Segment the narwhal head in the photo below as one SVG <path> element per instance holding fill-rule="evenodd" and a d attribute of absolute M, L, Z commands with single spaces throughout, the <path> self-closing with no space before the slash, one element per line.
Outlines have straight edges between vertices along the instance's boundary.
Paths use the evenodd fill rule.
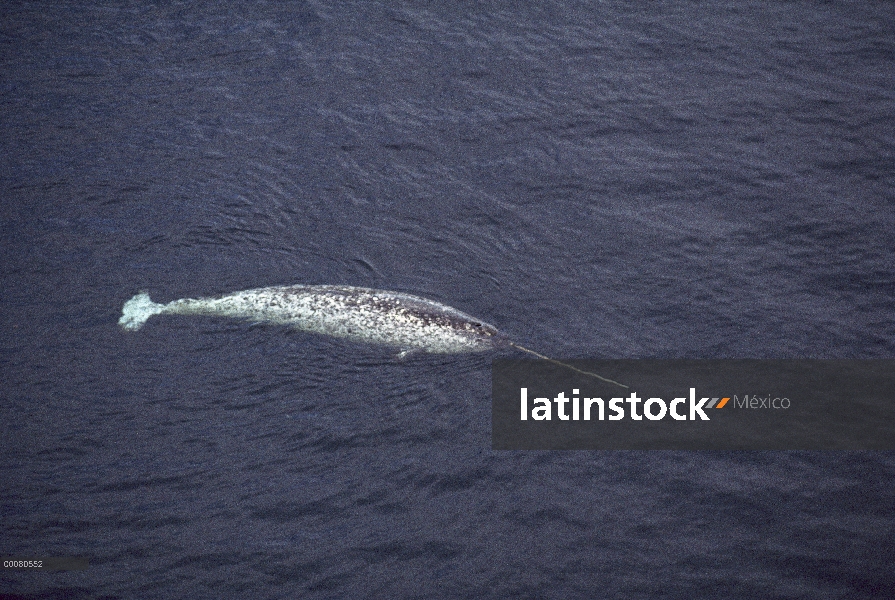
<path fill-rule="evenodd" d="M 474 320 L 471 320 L 464 323 L 464 328 L 472 337 L 477 345 L 484 349 L 505 347 L 509 345 L 509 338 L 495 327 L 486 323 Z"/>

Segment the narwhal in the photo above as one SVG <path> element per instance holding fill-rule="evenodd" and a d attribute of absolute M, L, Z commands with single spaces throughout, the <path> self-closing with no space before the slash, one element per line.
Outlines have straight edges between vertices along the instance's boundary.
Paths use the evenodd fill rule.
<path fill-rule="evenodd" d="M 233 317 L 286 325 L 305 331 L 398 348 L 402 355 L 418 352 L 446 354 L 476 352 L 512 347 L 579 372 L 622 387 L 627 386 L 547 357 L 513 342 L 495 327 L 447 305 L 409 294 L 360 287 L 329 285 L 293 285 L 246 290 L 214 298 L 182 299 L 163 304 L 153 302 L 147 292 L 140 292 L 125 303 L 119 325 L 127 331 L 138 331 L 150 317 L 160 314 L 203 315 Z"/>

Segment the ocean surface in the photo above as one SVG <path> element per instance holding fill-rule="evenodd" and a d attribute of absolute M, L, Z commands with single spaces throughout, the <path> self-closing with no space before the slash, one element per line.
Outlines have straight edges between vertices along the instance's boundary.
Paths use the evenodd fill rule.
<path fill-rule="evenodd" d="M 88 570 L 52 573 L 0 571 L 0 598 L 253 598 L 736 598 L 847 599 L 895 597 L 895 452 L 492 452 L 490 354 L 396 358 L 396 352 L 260 323 L 160 315 L 132 334 L 116 326 L 124 302 L 143 289 L 157 302 L 284 284 L 346 284 L 406 292 L 438 300 L 495 325 L 529 348 L 560 358 L 895 358 L 895 4 L 888 2 L 310 2 L 3 2 L 0 12 L 0 555 L 88 556 Z"/>

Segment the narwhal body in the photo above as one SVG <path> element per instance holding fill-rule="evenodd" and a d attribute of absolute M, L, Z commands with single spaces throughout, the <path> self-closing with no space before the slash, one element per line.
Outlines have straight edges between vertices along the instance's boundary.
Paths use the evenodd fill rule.
<path fill-rule="evenodd" d="M 322 285 L 294 285 L 282 287 L 270 287 L 237 292 L 215 298 L 183 299 L 164 304 L 153 303 L 145 292 L 136 295 L 125 304 L 119 324 L 126 330 L 139 330 L 149 317 L 158 314 L 201 315 L 232 317 L 286 325 L 309 332 L 399 348 L 405 351 L 422 351 L 432 353 L 459 353 L 483 351 L 508 345 L 508 339 L 494 327 L 451 307 L 423 298 L 407 294 L 358 287 Z"/>
<path fill-rule="evenodd" d="M 447 305 L 408 294 L 358 287 L 322 285 L 294 285 L 241 291 L 215 298 L 181 299 L 165 304 L 153 303 L 147 293 L 141 292 L 125 303 L 119 325 L 126 330 L 139 330 L 151 316 L 159 314 L 201 315 L 231 317 L 281 324 L 310 332 L 399 348 L 403 354 L 420 351 L 445 354 L 477 352 L 507 347 L 512 347 L 572 370 L 624 388 L 628 386 L 545 356 L 516 343 L 492 326 Z"/>

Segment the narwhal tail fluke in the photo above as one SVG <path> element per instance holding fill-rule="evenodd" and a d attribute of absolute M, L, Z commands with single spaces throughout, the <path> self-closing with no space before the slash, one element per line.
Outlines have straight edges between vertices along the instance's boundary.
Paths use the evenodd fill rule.
<path fill-rule="evenodd" d="M 609 383 L 628 389 L 629 386 L 620 383 L 603 377 L 597 374 L 579 369 L 569 364 L 553 359 L 527 348 L 513 342 L 509 342 L 509 345 L 525 352 L 552 363 L 565 367 L 579 373 L 590 376 L 605 382 Z"/>
<path fill-rule="evenodd" d="M 147 292 L 140 292 L 124 304 L 122 317 L 119 320 L 118 324 L 124 329 L 128 331 L 135 331 L 141 328 L 148 318 L 163 311 L 165 305 L 152 302 Z"/>

